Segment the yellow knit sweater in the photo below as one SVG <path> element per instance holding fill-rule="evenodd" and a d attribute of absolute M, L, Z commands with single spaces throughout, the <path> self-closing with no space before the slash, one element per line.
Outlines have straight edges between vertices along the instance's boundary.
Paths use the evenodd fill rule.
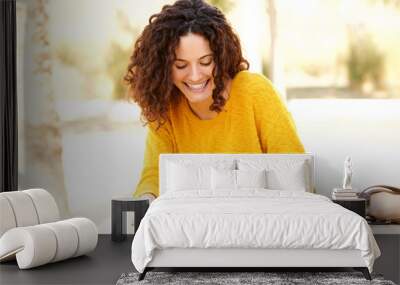
<path fill-rule="evenodd" d="M 304 148 L 296 132 L 295 126 L 289 113 L 268 79 L 261 75 L 242 70 L 233 78 L 229 97 L 222 111 L 214 118 L 210 120 L 202 120 L 193 114 L 186 99 L 182 100 L 177 106 L 169 111 L 169 120 L 156 131 L 156 123 L 149 123 L 142 174 L 134 196 L 138 197 L 145 193 L 151 193 L 155 196 L 159 196 L 158 177 L 158 158 L 160 153 L 304 153 Z"/>

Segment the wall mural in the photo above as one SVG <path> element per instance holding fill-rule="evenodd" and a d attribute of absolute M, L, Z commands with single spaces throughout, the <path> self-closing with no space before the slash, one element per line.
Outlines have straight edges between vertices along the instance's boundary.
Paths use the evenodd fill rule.
<path fill-rule="evenodd" d="M 54 195 L 63 216 L 85 216 L 95 221 L 102 233 L 110 232 L 110 205 L 112 196 L 130 196 L 134 191 L 141 172 L 147 131 L 140 119 L 140 110 L 138 106 L 126 100 L 126 87 L 122 81 L 136 39 L 152 14 L 159 12 L 163 5 L 175 2 L 171 0 L 139 1 L 55 0 L 17 0 L 18 58 L 19 158 L 19 189 L 36 188 L 45 188 Z M 399 37 L 393 36 L 400 32 L 399 7 L 396 1 L 356 1 L 351 4 L 347 1 L 310 1 L 307 10 L 288 0 L 276 1 L 268 0 L 215 0 L 210 2 L 219 6 L 226 14 L 241 39 L 245 56 L 250 62 L 250 70 L 268 75 L 275 72 L 280 79 L 279 87 L 289 100 L 299 98 L 400 98 L 396 66 L 400 65 Z M 274 47 L 279 42 L 279 52 L 272 52 L 270 25 L 276 36 Z M 391 28 L 374 29 L 373 19 L 381 23 L 387 23 Z M 353 16 L 346 15 L 347 4 L 359 12 Z M 362 42 L 369 49 L 360 49 L 356 42 Z M 269 57 L 279 54 L 274 63 Z M 362 21 L 371 18 L 371 24 Z M 273 13 L 273 19 L 269 18 L 268 13 Z"/>

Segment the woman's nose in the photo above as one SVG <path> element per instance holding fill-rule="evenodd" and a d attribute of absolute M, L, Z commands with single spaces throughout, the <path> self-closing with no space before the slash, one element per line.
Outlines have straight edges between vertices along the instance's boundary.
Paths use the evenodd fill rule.
<path fill-rule="evenodd" d="M 194 65 L 190 68 L 190 72 L 188 77 L 190 78 L 188 78 L 191 82 L 195 82 L 194 83 L 201 79 L 201 73 L 199 67 L 195 65 Z"/>

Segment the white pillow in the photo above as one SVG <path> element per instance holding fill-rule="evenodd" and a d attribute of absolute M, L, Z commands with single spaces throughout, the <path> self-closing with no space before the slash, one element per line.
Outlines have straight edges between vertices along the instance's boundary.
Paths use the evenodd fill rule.
<path fill-rule="evenodd" d="M 259 170 L 240 170 L 218 169 L 212 168 L 211 171 L 212 190 L 224 189 L 235 190 L 242 188 L 267 188 L 267 178 L 265 169 Z"/>
<path fill-rule="evenodd" d="M 205 166 L 184 165 L 175 163 L 170 161 L 168 164 L 167 191 L 180 191 L 198 189 L 211 189 L 211 167 Z"/>
<path fill-rule="evenodd" d="M 268 179 L 268 188 L 272 189 L 281 190 L 289 190 L 307 192 L 309 188 L 306 177 L 305 172 L 305 163 L 301 164 L 296 164 L 293 168 L 287 169 L 273 169 L 269 171 L 267 175 Z"/>
<path fill-rule="evenodd" d="M 212 188 L 213 190 L 222 189 L 236 190 L 236 170 L 226 169 L 220 169 L 212 168 L 211 171 L 211 178 Z"/>
<path fill-rule="evenodd" d="M 303 160 L 289 159 L 238 159 L 238 166 L 239 170 L 259 170 L 266 169 L 267 173 L 267 189 L 282 190 L 303 191 L 301 192 L 311 191 L 309 177 L 310 175 L 307 162 Z"/>
<path fill-rule="evenodd" d="M 260 170 L 236 170 L 237 182 L 237 188 L 267 188 L 267 173 L 266 169 L 262 169 Z"/>
<path fill-rule="evenodd" d="M 218 169 L 234 169 L 236 164 L 235 160 L 217 159 L 202 159 L 198 158 L 194 159 L 186 158 L 167 160 L 165 164 L 165 170 L 166 176 L 165 187 L 166 191 L 179 191 L 191 189 L 211 190 L 211 167 Z"/>

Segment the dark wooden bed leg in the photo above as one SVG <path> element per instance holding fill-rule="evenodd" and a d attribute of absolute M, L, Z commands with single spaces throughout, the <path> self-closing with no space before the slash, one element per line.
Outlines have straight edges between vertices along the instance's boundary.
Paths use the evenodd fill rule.
<path fill-rule="evenodd" d="M 362 272 L 365 278 L 365 279 L 370 280 L 372 280 L 371 276 L 367 267 L 357 267 L 353 269 L 356 269 L 354 270 L 360 271 Z"/>
<path fill-rule="evenodd" d="M 146 267 L 143 272 L 139 274 L 138 281 L 140 281 L 144 279 L 146 274 L 148 270 L 148 268 Z"/>

